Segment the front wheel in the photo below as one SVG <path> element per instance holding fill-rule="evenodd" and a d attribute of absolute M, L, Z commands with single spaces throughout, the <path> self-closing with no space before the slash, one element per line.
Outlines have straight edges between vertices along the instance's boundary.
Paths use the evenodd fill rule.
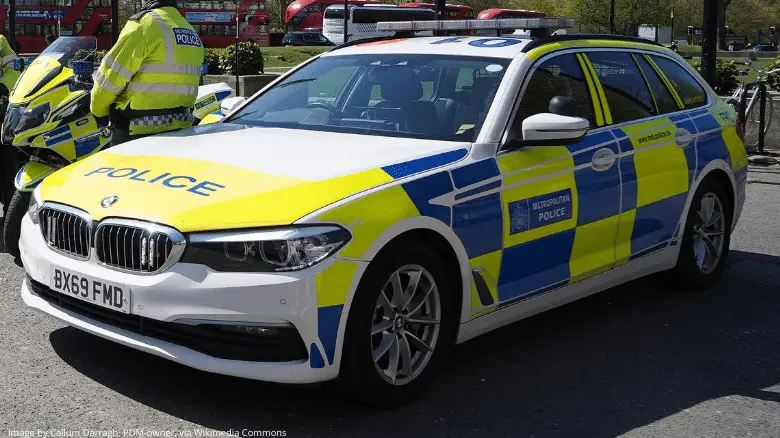
<path fill-rule="evenodd" d="M 436 364 L 441 361 L 453 343 L 456 324 L 452 295 L 454 291 L 449 275 L 439 256 L 427 247 L 412 240 L 385 249 L 371 264 L 362 279 L 354 297 L 348 320 L 339 379 L 351 395 L 370 405 L 386 407 L 406 403 L 416 398 L 432 378 Z"/>
<path fill-rule="evenodd" d="M 22 220 L 28 209 L 31 195 L 31 192 L 22 192 L 17 190 L 14 194 L 9 204 L 3 227 L 3 235 L 5 251 L 15 258 L 20 257 L 19 242 L 21 231 L 21 226 Z"/>
<path fill-rule="evenodd" d="M 671 273 L 671 283 L 674 287 L 697 290 L 709 288 L 715 284 L 725 268 L 729 249 L 732 212 L 732 206 L 724 188 L 718 181 L 712 178 L 707 178 L 698 188 L 688 213 L 677 265 Z"/>

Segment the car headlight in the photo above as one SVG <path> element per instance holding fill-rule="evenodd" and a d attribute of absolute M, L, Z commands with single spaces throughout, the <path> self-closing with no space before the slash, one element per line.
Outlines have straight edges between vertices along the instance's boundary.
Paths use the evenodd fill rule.
<path fill-rule="evenodd" d="M 337 226 L 301 226 L 288 228 L 266 230 L 192 234 L 188 236 L 188 243 L 181 262 L 206 265 L 216 271 L 239 272 L 277 272 L 301 270 L 316 265 L 335 253 L 349 241 L 352 235 L 346 230 Z"/>
<path fill-rule="evenodd" d="M 30 218 L 34 224 L 38 224 L 39 220 L 38 214 L 41 203 L 41 185 L 38 185 L 34 190 L 30 198 L 28 209 L 28 214 Z"/>

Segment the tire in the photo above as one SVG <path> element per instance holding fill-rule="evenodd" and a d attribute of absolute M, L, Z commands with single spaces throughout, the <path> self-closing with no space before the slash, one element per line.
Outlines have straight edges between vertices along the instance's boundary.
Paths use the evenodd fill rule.
<path fill-rule="evenodd" d="M 680 289 L 695 290 L 702 290 L 712 287 L 717 281 L 725 268 L 729 251 L 731 226 L 733 215 L 733 206 L 724 187 L 715 178 L 707 178 L 701 183 L 694 196 L 689 210 L 677 263 L 669 278 L 670 286 Z M 712 225 L 702 227 L 703 221 L 708 215 L 706 205 L 712 205 L 711 214 L 708 221 Z M 720 249 L 716 259 L 712 255 Z M 709 239 L 712 245 L 707 244 L 705 237 Z M 720 218 L 715 220 L 719 210 Z"/>
<path fill-rule="evenodd" d="M 17 259 L 20 255 L 19 244 L 22 220 L 27 212 L 31 195 L 31 192 L 24 192 L 16 191 L 11 199 L 3 227 L 3 235 L 5 251 Z"/>
<path fill-rule="evenodd" d="M 366 404 L 378 407 L 389 407 L 401 405 L 415 400 L 432 379 L 437 365 L 445 359 L 454 342 L 457 324 L 454 299 L 458 299 L 460 293 L 453 294 L 453 283 L 439 255 L 418 241 L 408 239 L 392 244 L 381 252 L 371 263 L 362 278 L 353 300 L 347 324 L 338 383 L 347 392 L 347 396 Z M 408 286 L 416 270 L 420 272 L 417 289 L 408 308 L 422 307 L 422 311 L 396 317 L 385 318 L 397 304 L 392 295 L 392 279 L 397 274 L 402 289 Z M 430 354 L 426 353 L 412 337 L 422 340 L 432 347 Z M 392 366 L 390 360 L 393 355 L 397 356 L 395 385 L 392 381 Z M 404 323 L 406 317 L 428 320 L 426 324 Z M 372 334 L 381 324 L 389 324 L 386 330 Z M 387 301 L 380 305 L 380 294 L 386 294 Z M 420 301 L 421 296 L 429 297 L 428 301 Z M 438 317 L 439 324 L 430 324 Z M 423 290 L 432 290 L 427 296 Z M 437 328 L 438 335 L 431 338 Z M 397 343 L 387 341 L 396 338 Z M 374 355 L 380 357 L 375 363 Z M 403 354 L 404 350 L 409 351 L 408 355 Z"/>

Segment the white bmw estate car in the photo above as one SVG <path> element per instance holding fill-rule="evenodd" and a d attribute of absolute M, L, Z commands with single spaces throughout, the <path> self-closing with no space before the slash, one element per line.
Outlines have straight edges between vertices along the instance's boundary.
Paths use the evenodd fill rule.
<path fill-rule="evenodd" d="M 353 393 L 378 404 L 411 400 L 453 356 L 450 347 L 506 324 L 639 277 L 669 269 L 680 287 L 703 288 L 715 283 L 728 257 L 729 237 L 743 205 L 748 164 L 734 113 L 677 54 L 642 39 L 575 35 L 529 39 L 463 36 L 382 39 L 339 47 L 297 67 L 214 124 L 121 144 L 54 173 L 36 189 L 21 234 L 21 258 L 27 275 L 20 291 L 25 304 L 86 332 L 189 366 L 211 372 L 275 382 L 304 383 L 337 380 Z"/>

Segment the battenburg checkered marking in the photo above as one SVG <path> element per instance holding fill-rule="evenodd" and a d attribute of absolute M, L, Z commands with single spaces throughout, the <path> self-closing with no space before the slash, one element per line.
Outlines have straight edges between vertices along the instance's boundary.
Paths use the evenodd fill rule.
<path fill-rule="evenodd" d="M 156 115 L 139 117 L 131 120 L 131 126 L 160 126 L 172 123 L 175 121 L 179 121 L 192 122 L 193 119 L 191 114 L 187 113 L 179 113 L 175 114 Z"/>

